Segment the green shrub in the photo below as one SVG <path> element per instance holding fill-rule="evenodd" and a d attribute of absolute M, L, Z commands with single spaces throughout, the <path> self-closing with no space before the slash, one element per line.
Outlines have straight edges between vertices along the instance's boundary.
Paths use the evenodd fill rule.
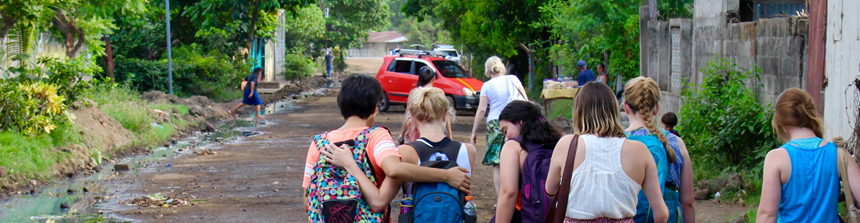
<path fill-rule="evenodd" d="M 740 172 L 744 175 L 753 176 L 760 176 L 761 167 L 764 157 L 768 151 L 779 146 L 771 128 L 772 111 L 771 106 L 758 103 L 756 94 L 754 89 L 747 86 L 745 82 L 748 77 L 759 79 L 760 69 L 756 68 L 749 70 L 738 67 L 733 61 L 720 58 L 712 60 L 704 70 L 704 82 L 698 86 L 694 84 L 690 87 L 690 91 L 684 93 L 684 101 L 679 114 L 682 121 L 678 128 L 686 136 L 684 140 L 690 152 L 692 159 L 696 160 L 696 179 L 710 179 L 724 172 Z"/>
<path fill-rule="evenodd" d="M 58 93 L 57 86 L 43 82 L 15 83 L 7 81 L 0 81 L 0 129 L 11 130 L 27 136 L 34 136 L 43 133 L 49 133 L 60 125 L 65 123 L 70 119 L 64 104 L 66 99 Z"/>
<path fill-rule="evenodd" d="M 74 143 L 79 143 L 80 139 L 74 127 L 69 122 L 59 126 L 49 134 L 41 134 L 34 136 L 27 136 L 14 131 L 0 131 L 0 166 L 4 166 L 10 174 L 19 174 L 30 179 L 43 179 L 49 177 L 56 164 L 72 157 L 71 153 L 61 152 L 54 148 L 60 146 L 64 146 Z"/>
<path fill-rule="evenodd" d="M 173 89 L 175 94 L 182 97 L 201 95 L 213 98 L 226 98 L 235 94 L 228 93 L 237 89 L 243 77 L 250 73 L 250 67 L 245 61 L 234 61 L 224 55 L 217 52 L 204 52 L 202 48 L 195 44 L 175 48 L 173 62 Z M 166 59 L 155 61 L 133 58 L 116 58 L 115 63 L 115 75 L 117 82 L 126 83 L 134 89 L 142 92 L 154 90 L 168 92 L 169 85 L 167 72 L 168 67 Z"/>
<path fill-rule="evenodd" d="M 284 62 L 285 71 L 284 71 L 278 75 L 282 76 L 286 80 L 295 80 L 300 79 L 304 77 L 312 76 L 316 65 L 313 60 L 309 57 L 305 56 L 300 53 L 292 53 L 286 55 Z"/>

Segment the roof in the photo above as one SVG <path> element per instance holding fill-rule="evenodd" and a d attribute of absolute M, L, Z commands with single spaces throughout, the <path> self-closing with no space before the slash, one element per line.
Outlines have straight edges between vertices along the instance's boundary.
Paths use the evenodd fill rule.
<path fill-rule="evenodd" d="M 396 31 L 386 31 L 384 32 L 368 32 L 368 35 L 367 42 L 375 42 L 379 43 L 386 42 L 400 43 L 405 42 L 409 39 Z"/>

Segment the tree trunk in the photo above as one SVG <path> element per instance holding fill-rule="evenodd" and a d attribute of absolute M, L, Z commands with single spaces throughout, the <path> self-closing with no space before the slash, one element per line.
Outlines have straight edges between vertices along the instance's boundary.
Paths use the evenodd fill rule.
<path fill-rule="evenodd" d="M 10 30 L 11 30 L 18 19 L 12 16 L 8 12 L 8 11 L 3 10 L 5 11 L 0 11 L 0 17 L 2 17 L 2 27 L 0 27 L 0 40 L 4 39 Z"/>
<path fill-rule="evenodd" d="M 52 19 L 52 22 L 57 29 L 63 34 L 66 51 L 66 55 L 70 58 L 75 58 L 77 53 L 80 49 L 85 41 L 85 37 L 81 28 L 77 27 L 75 23 L 74 18 L 69 18 L 63 14 L 63 12 L 59 9 L 55 9 L 55 15 Z M 77 42 L 76 39 L 76 35 L 77 37 Z"/>
<path fill-rule="evenodd" d="M 109 35 L 104 38 L 105 39 L 106 45 L 105 49 L 106 53 L 105 61 L 106 65 L 106 72 L 107 76 L 113 80 L 114 79 L 115 79 L 114 71 L 114 67 L 111 42 Z"/>
<path fill-rule="evenodd" d="M 256 24 L 258 20 L 259 16 L 259 15 L 261 0 L 256 0 L 254 4 L 251 21 L 250 20 L 249 41 L 249 49 L 254 46 L 255 36 Z"/>

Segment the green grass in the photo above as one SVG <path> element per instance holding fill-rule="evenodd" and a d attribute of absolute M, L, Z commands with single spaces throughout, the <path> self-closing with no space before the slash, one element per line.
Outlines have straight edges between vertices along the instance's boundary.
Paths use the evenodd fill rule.
<path fill-rule="evenodd" d="M 54 165 L 65 161 L 72 157 L 71 153 L 61 151 L 53 148 L 60 146 L 65 146 L 71 143 L 79 143 L 80 139 L 76 132 L 75 128 L 69 124 L 65 124 L 60 126 L 49 134 L 45 134 L 29 137 L 24 136 L 16 132 L 8 131 L 0 131 L 0 166 L 4 166 L 9 174 L 18 174 L 29 179 L 46 179 L 51 176 Z"/>
<path fill-rule="evenodd" d="M 241 99 L 243 96 L 243 91 L 242 91 L 237 88 L 238 89 L 226 89 L 212 96 L 210 99 L 216 102 L 227 102 L 236 99 Z"/>
<path fill-rule="evenodd" d="M 140 94 L 133 90 L 127 87 L 120 86 L 112 89 L 102 89 L 89 92 L 86 97 L 97 102 L 100 110 L 120 122 L 122 126 L 132 132 L 136 137 L 133 143 L 140 146 L 149 146 L 156 145 L 172 136 L 175 132 L 177 127 L 184 128 L 189 124 L 187 120 L 170 117 L 176 127 L 166 122 L 157 126 L 152 124 L 156 122 L 156 117 L 148 111 L 151 109 L 157 109 L 170 112 L 175 107 L 180 115 L 188 114 L 188 108 L 183 105 L 157 104 L 151 104 L 140 99 Z"/>
<path fill-rule="evenodd" d="M 177 108 L 179 114 L 181 115 L 185 115 L 189 113 L 189 110 L 187 106 L 183 105 L 160 104 L 150 104 L 149 108 L 154 109 L 170 112 L 173 108 Z"/>

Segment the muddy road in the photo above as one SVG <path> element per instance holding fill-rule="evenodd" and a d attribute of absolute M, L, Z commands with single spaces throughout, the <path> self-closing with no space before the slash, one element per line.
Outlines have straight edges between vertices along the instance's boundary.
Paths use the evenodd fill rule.
<path fill-rule="evenodd" d="M 162 160 L 124 175 L 119 176 L 105 183 L 106 193 L 112 194 L 118 198 L 105 201 L 101 204 L 109 216 L 124 219 L 151 222 L 307 222 L 306 214 L 303 210 L 301 183 L 303 164 L 312 135 L 340 127 L 343 120 L 337 107 L 335 93 L 322 97 L 310 98 L 283 112 L 266 115 L 264 124 L 254 128 L 241 128 L 257 134 L 236 141 L 208 147 L 216 153 L 203 155 L 189 154 Z M 495 201 L 490 167 L 478 166 L 474 172 L 473 193 L 479 206 L 479 215 L 485 223 L 492 214 L 490 208 Z M 134 199 L 158 193 L 195 203 L 191 205 L 172 207 L 144 207 L 127 205 Z M 395 132 L 399 130 L 404 109 L 400 106 L 378 116 L 377 125 L 387 126 Z M 467 140 L 473 119 L 467 116 L 456 117 L 455 140 Z"/>

